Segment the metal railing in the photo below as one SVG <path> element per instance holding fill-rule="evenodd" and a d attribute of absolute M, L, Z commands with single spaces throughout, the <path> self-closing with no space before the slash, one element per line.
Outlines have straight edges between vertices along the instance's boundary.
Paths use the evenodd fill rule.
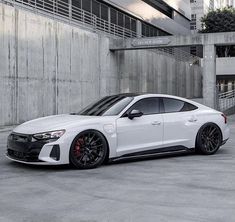
<path fill-rule="evenodd" d="M 231 90 L 226 92 L 220 93 L 218 95 L 219 110 L 221 111 L 225 111 L 230 109 L 234 107 L 235 109 L 235 90 Z"/>
<path fill-rule="evenodd" d="M 151 50 L 154 51 L 160 54 L 167 54 L 165 55 L 170 56 L 179 61 L 188 62 L 189 62 L 190 65 L 200 65 L 200 62 L 201 58 L 197 56 L 193 55 L 186 51 L 180 48 L 164 47 L 163 48 L 153 49 Z"/>
<path fill-rule="evenodd" d="M 80 25 L 82 24 L 96 31 L 104 32 L 116 36 L 124 38 L 132 38 L 137 36 L 136 32 L 121 26 L 117 25 L 106 20 L 100 18 L 90 12 L 84 10 L 74 5 L 70 4 L 72 2 L 68 0 L 68 2 L 57 0 L 0 0 L 0 2 L 4 2 L 16 6 L 26 8 L 30 10 L 34 11 L 34 13 L 46 12 L 49 16 L 53 16 L 53 18 L 64 19 L 68 20 L 71 23 Z"/>
<path fill-rule="evenodd" d="M 222 93 L 234 90 L 235 88 L 235 84 L 231 83 L 227 84 L 226 84 L 221 83 L 217 84 L 217 89 L 219 93 Z"/>

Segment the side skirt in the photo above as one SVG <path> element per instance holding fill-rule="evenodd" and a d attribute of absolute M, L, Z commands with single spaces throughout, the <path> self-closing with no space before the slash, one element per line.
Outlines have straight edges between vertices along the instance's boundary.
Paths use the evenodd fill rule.
<path fill-rule="evenodd" d="M 123 155 L 119 157 L 111 158 L 110 160 L 111 162 L 128 159 L 139 159 L 149 157 L 168 156 L 166 155 L 176 154 L 191 153 L 195 152 L 195 148 L 188 148 L 184 146 L 170 146 L 172 147 L 167 147 L 155 149 L 144 151 L 130 153 Z"/>

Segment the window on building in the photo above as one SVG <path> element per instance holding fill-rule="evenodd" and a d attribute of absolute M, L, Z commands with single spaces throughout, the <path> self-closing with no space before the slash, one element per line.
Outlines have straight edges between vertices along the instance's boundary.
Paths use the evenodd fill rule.
<path fill-rule="evenodd" d="M 72 19 L 78 20 L 80 21 L 82 20 L 82 16 L 80 12 L 81 10 L 81 0 L 72 0 Z"/>
<path fill-rule="evenodd" d="M 196 25 L 191 25 L 190 23 L 190 30 L 196 30 L 196 28 L 197 30 Z"/>
<path fill-rule="evenodd" d="M 190 30 L 196 30 L 196 21 L 197 17 L 196 19 L 196 14 L 191 14 L 190 28 Z"/>
<path fill-rule="evenodd" d="M 107 6 L 103 4 L 101 4 L 101 19 L 108 21 L 108 6 Z"/>
<path fill-rule="evenodd" d="M 142 36 L 149 37 L 158 36 L 162 36 L 169 35 L 169 33 L 165 32 L 164 31 L 157 28 L 151 25 L 145 24 L 147 23 L 142 23 Z"/>
<path fill-rule="evenodd" d="M 195 55 L 197 54 L 197 50 L 196 46 L 192 46 L 191 48 L 190 46 L 190 54 Z"/>
<path fill-rule="evenodd" d="M 118 25 L 122 27 L 124 27 L 124 14 L 120 12 L 118 12 Z"/>
<path fill-rule="evenodd" d="M 216 46 L 216 53 L 217 57 L 235 57 L 235 45 L 226 45 L 221 46 Z"/>
<path fill-rule="evenodd" d="M 82 0 L 82 9 L 86 11 L 91 12 L 91 0 Z"/>
<path fill-rule="evenodd" d="M 130 17 L 126 15 L 125 16 L 125 28 L 130 30 L 131 26 L 130 21 L 131 23 Z"/>
<path fill-rule="evenodd" d="M 100 13 L 101 15 L 100 10 L 101 12 L 100 7 L 100 3 L 94 0 L 92 2 L 92 14 L 93 14 L 100 18 L 101 17 Z"/>
<path fill-rule="evenodd" d="M 72 6 L 73 6 L 77 9 L 75 10 L 81 9 L 81 0 L 72 0 Z"/>
<path fill-rule="evenodd" d="M 54 4 L 56 10 L 54 11 L 57 13 L 63 16 L 68 16 L 69 14 L 69 4 L 68 0 L 57 0 L 59 1 L 55 1 Z"/>
<path fill-rule="evenodd" d="M 117 24 L 117 11 L 115 9 L 111 8 L 110 11 L 110 18 L 111 16 L 110 20 L 112 24 Z"/>
<path fill-rule="evenodd" d="M 82 0 L 82 8 L 85 12 L 86 10 L 86 13 L 84 13 L 84 21 L 89 24 L 93 24 L 93 21 L 90 14 L 92 10 L 91 5 L 91 0 Z"/>
<path fill-rule="evenodd" d="M 42 6 L 45 10 L 50 11 L 56 11 L 55 6 L 53 8 L 53 2 L 50 0 L 44 0 L 44 4 L 42 1 Z"/>
<path fill-rule="evenodd" d="M 137 31 L 137 21 L 136 20 L 131 18 L 131 30 L 135 32 Z"/>

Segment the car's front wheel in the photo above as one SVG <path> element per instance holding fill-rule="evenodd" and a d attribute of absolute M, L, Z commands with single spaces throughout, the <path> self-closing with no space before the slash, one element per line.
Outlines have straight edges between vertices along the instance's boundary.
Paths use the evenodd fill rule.
<path fill-rule="evenodd" d="M 210 155 L 216 153 L 220 146 L 222 141 L 222 136 L 221 132 L 219 128 L 216 124 L 212 123 L 207 123 L 201 127 L 198 133 L 196 141 L 196 150 L 200 153 L 207 155 Z"/>
<path fill-rule="evenodd" d="M 108 148 L 107 143 L 103 135 L 99 132 L 95 130 L 86 130 L 77 135 L 74 140 L 70 149 L 70 162 L 76 167 L 80 169 L 89 169 L 97 167 L 103 163 L 105 159 L 107 152 Z"/>

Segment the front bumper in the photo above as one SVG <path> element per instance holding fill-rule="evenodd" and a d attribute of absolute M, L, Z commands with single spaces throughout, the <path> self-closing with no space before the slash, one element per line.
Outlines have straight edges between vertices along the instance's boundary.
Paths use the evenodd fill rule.
<path fill-rule="evenodd" d="M 64 158 L 61 158 L 61 151 L 60 153 L 61 148 L 59 144 L 55 143 L 55 140 L 41 141 L 36 140 L 30 135 L 15 133 L 14 132 L 9 135 L 7 143 L 7 150 L 6 155 L 8 159 L 18 162 L 23 163 L 38 165 L 55 165 L 64 164 L 69 161 L 64 160 Z"/>
<path fill-rule="evenodd" d="M 8 138 L 7 145 L 7 156 L 8 156 L 12 159 L 27 162 L 38 162 L 40 161 L 38 158 L 40 152 L 42 148 L 46 143 L 47 142 L 39 141 L 33 141 L 33 139 L 31 135 L 19 134 L 15 133 L 11 133 Z"/>

